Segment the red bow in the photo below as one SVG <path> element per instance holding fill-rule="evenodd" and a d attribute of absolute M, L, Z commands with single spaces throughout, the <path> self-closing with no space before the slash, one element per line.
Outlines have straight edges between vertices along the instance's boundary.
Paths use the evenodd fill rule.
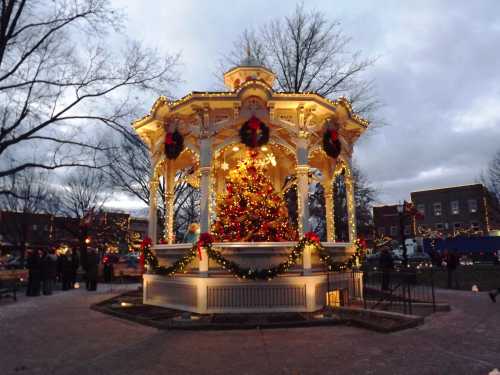
<path fill-rule="evenodd" d="M 260 128 L 261 122 L 255 117 L 253 115 L 249 121 L 249 126 L 251 130 L 256 131 Z"/>
<path fill-rule="evenodd" d="M 202 253 L 201 251 L 202 247 L 207 246 L 213 242 L 213 237 L 208 233 L 206 232 L 201 234 L 197 243 L 198 255 L 200 260 L 202 260 Z"/>
<path fill-rule="evenodd" d="M 360 247 L 364 249 L 367 247 L 367 244 L 365 239 L 361 238 L 359 240 Z"/>
<path fill-rule="evenodd" d="M 336 130 L 330 130 L 330 137 L 332 141 L 337 141 L 338 139 L 338 131 Z"/>
<path fill-rule="evenodd" d="M 141 249 L 143 249 L 147 247 L 152 245 L 152 240 L 148 237 L 146 237 L 146 239 L 145 237 L 141 243 Z"/>
<path fill-rule="evenodd" d="M 202 258 L 202 246 L 201 241 L 198 241 L 197 246 L 199 259 L 201 262 Z"/>
<path fill-rule="evenodd" d="M 319 243 L 320 241 L 320 240 L 319 236 L 315 233 L 311 231 L 306 233 L 305 232 L 304 237 L 307 239 L 313 242 Z"/>
<path fill-rule="evenodd" d="M 166 134 L 165 143 L 165 144 L 169 145 L 173 145 L 174 143 L 173 137 L 173 133 L 169 132 Z"/>
<path fill-rule="evenodd" d="M 141 252 L 139 260 L 140 268 L 141 272 L 144 273 L 145 259 L 144 252 Z"/>

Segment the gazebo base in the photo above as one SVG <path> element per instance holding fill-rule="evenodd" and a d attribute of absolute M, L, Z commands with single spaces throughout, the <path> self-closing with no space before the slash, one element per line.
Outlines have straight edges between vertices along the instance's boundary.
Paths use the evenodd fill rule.
<path fill-rule="evenodd" d="M 253 281 L 237 279 L 227 274 L 210 275 L 206 277 L 193 273 L 172 277 L 148 274 L 144 275 L 143 303 L 158 306 L 188 311 L 201 314 L 218 313 L 257 313 L 280 312 L 312 312 L 320 309 L 326 305 L 327 290 L 336 294 L 329 300 L 342 305 L 342 294 L 351 299 L 362 299 L 362 272 L 345 271 L 332 273 L 328 276 L 326 272 L 314 272 L 310 275 L 293 274 L 289 273 L 269 281 Z"/>

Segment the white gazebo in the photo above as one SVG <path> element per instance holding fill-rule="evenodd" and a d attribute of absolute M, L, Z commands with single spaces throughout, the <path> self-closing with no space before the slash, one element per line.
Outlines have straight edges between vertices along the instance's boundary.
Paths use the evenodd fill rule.
<path fill-rule="evenodd" d="M 368 126 L 368 122 L 352 112 L 351 103 L 346 99 L 331 100 L 314 93 L 297 93 L 277 92 L 273 90 L 275 75 L 269 69 L 248 62 L 225 73 L 224 80 L 228 92 L 193 92 L 176 101 L 169 101 L 162 96 L 155 102 L 149 114 L 133 123 L 134 128 L 150 150 L 152 166 L 150 186 L 149 235 L 153 242 L 153 250 L 163 266 L 171 264 L 191 248 L 193 244 L 176 244 L 174 233 L 174 192 L 177 170 L 190 168 L 193 172 L 187 181 L 201 190 L 200 232 L 209 232 L 214 210 L 215 195 L 224 192 L 226 175 L 245 154 L 246 146 L 240 143 L 239 128 L 254 115 L 270 128 L 269 142 L 260 152 L 267 154 L 275 160 L 268 172 L 276 191 L 281 191 L 287 176 L 296 175 L 299 237 L 309 230 L 308 194 L 311 170 L 319 170 L 322 176 L 321 183 L 325 192 L 327 240 L 321 244 L 337 259 L 345 259 L 353 253 L 356 230 L 354 194 L 351 165 L 354 144 Z M 207 251 L 202 251 L 201 259 L 194 260 L 184 273 L 170 277 L 149 273 L 144 276 L 144 303 L 201 313 L 224 312 L 299 311 L 315 311 L 325 304 L 327 273 L 314 252 L 304 250 L 301 262 L 284 274 L 270 281 L 253 281 L 236 279 L 207 257 Z M 225 242 L 214 244 L 226 257 L 247 267 L 268 267 L 284 259 L 296 242 Z M 336 242 L 335 235 L 333 180 L 340 173 L 344 174 L 347 198 L 348 242 Z M 177 129 L 184 137 L 184 149 L 176 159 L 167 159 L 164 150 L 165 135 Z M 352 298 L 361 298 L 361 277 L 359 273 L 336 273 L 333 283 L 345 285 Z M 160 242 L 157 232 L 157 192 L 160 179 L 164 180 L 166 205 L 164 239 Z M 329 157 L 322 148 L 324 130 L 333 127 L 338 131 L 341 148 L 338 158 Z"/>

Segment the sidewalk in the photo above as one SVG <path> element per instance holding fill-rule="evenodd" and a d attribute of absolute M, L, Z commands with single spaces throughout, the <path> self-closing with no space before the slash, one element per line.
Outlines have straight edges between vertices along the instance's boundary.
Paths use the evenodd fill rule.
<path fill-rule="evenodd" d="M 93 293 L 80 289 L 67 292 L 59 292 L 52 296 L 30 298 L 24 297 L 17 303 L 0 306 L 0 374 L 7 374 L 199 374 L 449 374 L 486 374 L 494 368 L 500 368 L 500 303 L 493 304 L 485 293 L 437 290 L 438 299 L 448 301 L 452 306 L 452 312 L 432 314 L 423 326 L 391 334 L 381 334 L 357 328 L 343 326 L 265 330 L 208 331 L 163 331 L 132 323 L 90 310 L 89 305 L 114 295 L 117 290 L 114 284 L 114 293 L 110 293 L 108 285 L 100 285 L 98 292 Z M 121 291 L 134 286 L 124 286 Z"/>

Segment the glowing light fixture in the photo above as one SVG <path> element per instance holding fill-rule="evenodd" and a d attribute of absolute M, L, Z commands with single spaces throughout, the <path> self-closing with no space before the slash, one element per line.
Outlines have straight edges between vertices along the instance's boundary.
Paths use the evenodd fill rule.
<path fill-rule="evenodd" d="M 232 151 L 236 152 L 239 151 L 239 147 L 238 146 L 234 146 L 232 149 Z"/>

